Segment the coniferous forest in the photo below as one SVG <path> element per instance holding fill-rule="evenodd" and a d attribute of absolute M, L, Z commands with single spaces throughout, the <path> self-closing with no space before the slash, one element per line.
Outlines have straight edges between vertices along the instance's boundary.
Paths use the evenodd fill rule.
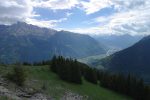
<path fill-rule="evenodd" d="M 61 79 L 67 82 L 70 82 L 78 84 L 83 84 L 82 79 L 83 78 L 88 81 L 94 84 L 98 84 L 103 87 L 106 88 L 110 89 L 119 93 L 121 93 L 125 95 L 129 96 L 136 100 L 150 100 L 150 90 L 149 86 L 145 85 L 142 79 L 139 79 L 130 74 L 125 76 L 126 75 L 120 74 L 113 74 L 105 71 L 92 68 L 88 66 L 70 58 L 65 58 L 61 56 L 56 57 L 55 55 L 51 61 L 50 70 L 58 75 L 60 79 Z"/>
<path fill-rule="evenodd" d="M 66 59 L 61 56 L 58 57 L 54 56 L 51 63 L 52 63 L 50 68 L 51 68 L 52 71 L 58 74 L 58 75 L 61 79 L 66 81 L 75 83 L 80 84 L 82 83 L 81 71 L 80 66 L 77 61 L 70 58 L 71 59 Z"/>

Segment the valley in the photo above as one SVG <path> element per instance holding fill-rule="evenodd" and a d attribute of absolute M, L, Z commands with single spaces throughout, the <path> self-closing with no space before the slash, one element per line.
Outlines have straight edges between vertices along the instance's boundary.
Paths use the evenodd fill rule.
<path fill-rule="evenodd" d="M 96 78 L 96 83 L 106 81 L 106 89 L 104 84 L 99 86 L 98 84 L 93 84 L 87 81 L 93 81 L 88 79 L 89 75 L 96 75 L 96 77 L 101 77 L 104 75 L 104 79 L 105 78 L 109 80 L 109 77 L 113 77 L 114 81 L 115 81 L 114 75 L 107 76 L 107 72 L 116 74 L 121 73 L 127 77 L 131 72 L 134 76 L 138 77 L 137 81 L 141 78 L 143 79 L 145 84 L 149 84 L 150 80 L 149 69 L 149 62 L 148 60 L 150 56 L 148 55 L 149 47 L 149 36 L 146 37 L 140 40 L 141 37 L 133 37 L 129 35 L 117 36 L 111 36 L 106 38 L 102 37 L 96 38 L 86 35 L 64 31 L 57 31 L 52 29 L 42 28 L 32 25 L 20 22 L 19 22 L 10 26 L 2 25 L 0 27 L 1 32 L 0 35 L 0 48 L 0 58 L 1 66 L 0 70 L 1 74 L 1 80 L 0 95 L 5 94 L 0 99 L 13 99 L 18 100 L 22 99 L 35 100 L 39 98 L 49 100 L 73 100 L 77 97 L 77 100 L 113 100 L 110 98 L 114 98 L 116 100 L 129 100 L 134 98 L 134 96 L 125 93 L 121 90 L 122 92 L 117 93 L 115 89 L 112 91 L 108 84 L 106 80 L 100 79 L 99 82 Z M 4 77 L 10 72 L 12 74 L 14 66 L 18 63 L 20 63 L 22 67 L 20 68 L 25 68 L 27 70 L 28 76 L 24 87 L 20 87 L 12 82 L 7 84 L 8 79 Z M 85 72 L 84 73 L 80 80 L 82 84 L 75 84 L 69 82 L 76 82 L 77 79 L 73 80 L 72 78 L 68 80 L 69 76 L 74 78 L 77 72 L 70 76 L 69 73 L 73 73 L 74 70 L 79 71 L 75 68 L 79 64 L 73 66 L 73 64 L 68 65 L 64 66 L 65 64 L 69 64 L 68 60 L 72 61 L 71 58 L 77 58 L 79 62 L 84 63 L 79 66 L 80 69 L 83 69 L 87 70 L 86 76 L 84 76 Z M 55 73 L 49 72 L 48 65 L 52 66 L 52 62 L 51 60 L 54 55 L 59 57 L 61 56 L 57 63 L 61 64 L 57 66 L 61 66 L 59 70 L 64 70 L 61 75 L 57 72 Z M 106 71 L 106 75 L 101 72 L 102 76 L 97 76 L 94 70 L 98 71 L 101 70 Z M 62 57 L 66 58 L 66 62 L 63 64 L 62 61 Z M 117 40 L 125 42 L 117 44 Z M 128 38 L 130 38 L 130 42 L 124 41 Z M 147 87 L 145 85 L 143 91 L 146 91 Z M 9 77 L 13 80 L 12 75 L 10 73 Z M 63 66 L 70 69 L 63 69 Z M 83 68 L 81 66 L 87 67 L 87 69 L 83 67 Z M 67 70 L 71 70 L 70 71 L 66 73 Z M 63 77 L 64 73 L 67 75 Z M 55 74 L 57 73 L 59 76 L 59 77 Z M 18 79 L 22 81 L 22 78 Z M 90 71 L 93 70 L 92 74 Z M 122 76 L 117 75 L 121 78 Z M 15 91 L 20 91 L 19 93 Z M 21 89 L 27 90 L 25 91 Z M 115 85 L 117 84 L 113 83 Z"/>
<path fill-rule="evenodd" d="M 150 19 L 150 0 L 0 0 L 0 100 L 150 100 Z"/>

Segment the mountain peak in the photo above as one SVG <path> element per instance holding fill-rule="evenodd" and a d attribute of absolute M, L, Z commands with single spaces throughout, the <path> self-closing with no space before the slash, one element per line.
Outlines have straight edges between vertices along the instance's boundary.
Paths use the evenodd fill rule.
<path fill-rule="evenodd" d="M 46 38 L 51 36 L 51 35 L 56 33 L 57 31 L 52 29 L 44 28 L 39 27 L 34 25 L 28 24 L 24 22 L 18 22 L 14 24 L 7 26 L 9 25 L 4 25 L 0 26 L 0 29 L 3 30 L 2 32 L 1 30 L 1 34 L 3 34 L 3 31 L 5 35 L 6 34 L 9 34 L 17 36 L 30 35 L 41 36 L 42 38 Z"/>
<path fill-rule="evenodd" d="M 63 31 L 58 31 L 45 28 L 41 28 L 33 25 L 27 24 L 23 22 L 16 22 L 18 23 L 8 26 L 7 26 L 4 28 L 0 26 L 0 47 L 4 49 L 0 49 L 0 61 L 9 62 L 13 62 L 12 59 L 18 61 L 22 61 L 33 62 L 38 61 L 47 60 L 55 54 L 62 55 L 66 57 L 83 57 L 100 54 L 105 53 L 105 50 L 101 47 L 97 41 L 90 37 L 87 38 L 87 36 L 80 34 L 76 34 L 71 32 Z"/>

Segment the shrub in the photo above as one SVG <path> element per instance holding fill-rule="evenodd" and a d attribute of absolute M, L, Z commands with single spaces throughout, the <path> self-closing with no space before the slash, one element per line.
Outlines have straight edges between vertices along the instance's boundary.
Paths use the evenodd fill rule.
<path fill-rule="evenodd" d="M 7 79 L 15 83 L 19 86 L 23 86 L 26 80 L 27 76 L 25 71 L 24 68 L 20 66 L 17 66 L 13 68 L 13 72 L 7 74 L 6 77 Z"/>

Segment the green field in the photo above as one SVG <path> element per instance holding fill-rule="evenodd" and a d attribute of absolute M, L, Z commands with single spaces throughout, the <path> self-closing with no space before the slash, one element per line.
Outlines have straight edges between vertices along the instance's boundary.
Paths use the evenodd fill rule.
<path fill-rule="evenodd" d="M 0 100 L 13 100 L 5 96 L 0 96 Z"/>
<path fill-rule="evenodd" d="M 49 71 L 49 70 L 48 66 L 23 66 L 26 68 L 28 75 L 28 80 L 26 81 L 26 85 L 29 87 L 31 87 L 38 90 L 39 88 L 40 90 L 43 86 L 47 88 L 44 91 L 45 94 L 49 95 L 57 100 L 64 95 L 66 91 L 70 91 L 74 93 L 76 93 L 83 96 L 88 96 L 89 98 L 89 100 L 131 100 L 131 99 L 127 97 L 120 94 L 114 92 L 101 87 L 99 85 L 95 85 L 88 82 L 84 80 L 82 85 L 78 85 L 69 83 L 67 83 L 59 79 L 57 75 Z M 0 66 L 0 73 L 3 75 L 9 71 L 11 71 L 12 66 Z"/>
<path fill-rule="evenodd" d="M 106 57 L 106 54 L 100 54 L 102 55 L 91 56 L 83 58 L 78 59 L 78 61 L 86 64 L 90 66 L 94 67 L 98 69 L 103 69 L 104 68 L 100 63 L 99 65 L 100 60 Z"/>

